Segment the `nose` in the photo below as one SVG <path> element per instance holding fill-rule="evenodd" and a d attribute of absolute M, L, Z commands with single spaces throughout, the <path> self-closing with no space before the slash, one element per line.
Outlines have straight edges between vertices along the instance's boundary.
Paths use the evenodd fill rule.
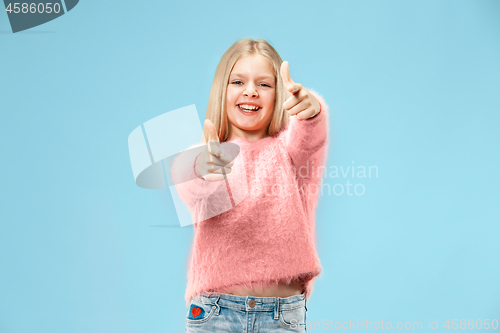
<path fill-rule="evenodd" d="M 258 95 L 257 90 L 256 90 L 254 85 L 253 84 L 249 84 L 245 89 L 243 94 L 245 95 L 243 96 L 249 96 L 256 97 Z"/>

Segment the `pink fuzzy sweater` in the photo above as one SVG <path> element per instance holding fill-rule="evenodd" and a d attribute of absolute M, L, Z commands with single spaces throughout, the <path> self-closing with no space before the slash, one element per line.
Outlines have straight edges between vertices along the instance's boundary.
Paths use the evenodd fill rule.
<path fill-rule="evenodd" d="M 202 221 L 194 224 L 194 238 L 188 265 L 188 280 L 185 299 L 188 305 L 194 295 L 198 295 L 203 291 L 209 292 L 237 285 L 249 286 L 288 283 L 296 277 L 303 283 L 303 290 L 307 300 L 313 289 L 314 278 L 320 274 L 322 269 L 315 245 L 315 211 L 319 197 L 321 179 L 327 157 L 329 136 L 328 107 L 322 97 L 312 90 L 308 89 L 320 101 L 321 111 L 315 117 L 298 121 L 295 116 L 290 117 L 289 124 L 275 136 L 253 141 L 238 137 L 229 141 L 240 146 L 240 155 L 236 158 L 231 172 L 227 175 L 244 182 L 245 194 L 237 205 L 221 214 L 206 219 L 202 218 L 213 206 L 223 202 L 228 193 L 225 181 L 211 182 L 197 177 L 194 173 L 194 159 L 187 161 L 192 167 L 184 168 L 186 161 L 180 162 L 182 153 L 177 156 L 171 167 L 173 180 L 185 178 L 194 180 L 176 185 L 177 191 L 190 210 L 195 221 Z M 236 197 L 238 190 L 238 182 L 231 182 L 231 194 Z"/>

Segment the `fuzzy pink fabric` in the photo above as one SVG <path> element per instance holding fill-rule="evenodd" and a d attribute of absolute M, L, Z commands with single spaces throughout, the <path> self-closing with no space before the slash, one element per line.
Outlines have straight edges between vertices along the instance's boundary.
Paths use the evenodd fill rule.
<path fill-rule="evenodd" d="M 308 300 L 313 289 L 314 278 L 321 273 L 322 268 L 315 246 L 315 212 L 319 197 L 322 176 L 327 158 L 329 136 L 328 107 L 322 97 L 312 90 L 308 89 L 321 103 L 321 111 L 315 117 L 298 121 L 295 116 L 290 117 L 289 124 L 275 136 L 253 141 L 238 137 L 229 141 L 240 146 L 240 155 L 236 159 L 230 175 L 236 179 L 244 167 L 245 175 L 239 179 L 246 182 L 248 193 L 240 203 L 219 215 L 203 220 L 203 215 L 213 205 L 223 201 L 228 192 L 225 181 L 211 182 L 194 176 L 194 160 L 188 164 L 193 168 L 186 168 L 178 161 L 182 153 L 175 159 L 171 170 L 173 179 L 197 179 L 176 186 L 178 193 L 190 210 L 195 221 L 202 221 L 194 224 L 194 238 L 189 260 L 185 299 L 188 306 L 194 295 L 199 295 L 202 291 L 211 292 L 237 285 L 251 287 L 257 285 L 269 285 L 288 282 L 297 277 L 303 282 L 303 291 Z M 239 190 L 231 187 L 234 194 Z"/>

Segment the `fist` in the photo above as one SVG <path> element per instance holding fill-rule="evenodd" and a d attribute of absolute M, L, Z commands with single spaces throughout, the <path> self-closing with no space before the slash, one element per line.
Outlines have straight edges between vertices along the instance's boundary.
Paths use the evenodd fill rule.
<path fill-rule="evenodd" d="M 230 173 L 234 161 L 229 154 L 225 153 L 221 147 L 214 124 L 209 119 L 205 119 L 204 127 L 208 135 L 208 139 L 206 139 L 206 149 L 197 156 L 195 164 L 195 172 L 197 176 L 208 181 L 219 181 L 225 179 L 225 174 Z"/>

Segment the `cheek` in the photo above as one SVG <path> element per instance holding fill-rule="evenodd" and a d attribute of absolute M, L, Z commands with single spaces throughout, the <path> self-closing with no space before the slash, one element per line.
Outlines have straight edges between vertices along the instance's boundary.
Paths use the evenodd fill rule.
<path fill-rule="evenodd" d="M 226 93 L 226 102 L 228 106 L 234 106 L 236 103 L 237 97 L 238 97 L 236 93 L 231 89 L 228 89 Z"/>
<path fill-rule="evenodd" d="M 238 97 L 234 92 L 229 89 L 228 89 L 226 93 L 226 111 L 230 122 L 234 121 L 237 114 L 234 108 Z"/>
<path fill-rule="evenodd" d="M 274 93 L 270 93 L 267 97 L 266 99 L 266 103 L 268 107 L 272 109 L 274 108 L 275 100 L 275 95 Z"/>

